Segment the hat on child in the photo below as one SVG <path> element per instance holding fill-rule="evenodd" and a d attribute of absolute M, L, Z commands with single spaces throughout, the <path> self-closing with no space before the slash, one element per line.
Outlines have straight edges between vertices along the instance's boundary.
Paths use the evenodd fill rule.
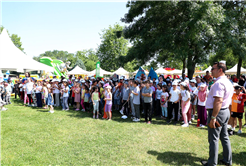
<path fill-rule="evenodd" d="M 177 87 L 178 83 L 177 80 L 176 82 L 175 80 L 172 84 L 172 85 L 176 85 Z"/>
<path fill-rule="evenodd" d="M 186 82 L 181 82 L 180 85 L 185 86 L 187 86 Z"/>
<path fill-rule="evenodd" d="M 208 85 L 204 84 L 201 84 L 200 87 L 206 87 Z"/>
<path fill-rule="evenodd" d="M 105 88 L 112 89 L 112 87 L 110 86 L 108 86 Z"/>
<path fill-rule="evenodd" d="M 191 80 L 190 81 L 190 82 L 195 83 L 197 82 L 195 81 L 197 80 L 193 79 Z"/>

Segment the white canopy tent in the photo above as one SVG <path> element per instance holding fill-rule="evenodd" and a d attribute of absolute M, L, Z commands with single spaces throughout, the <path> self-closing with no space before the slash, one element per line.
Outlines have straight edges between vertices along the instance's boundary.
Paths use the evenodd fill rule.
<path fill-rule="evenodd" d="M 106 71 L 101 68 L 100 69 L 100 76 L 107 75 L 112 75 L 114 73 Z M 90 74 L 94 74 L 92 75 L 96 74 L 96 69 L 90 72 L 88 73 Z"/>
<path fill-rule="evenodd" d="M 177 75 L 181 75 L 182 74 L 182 70 L 175 69 L 175 70 L 170 71 L 170 74 Z M 185 68 L 185 74 L 189 73 L 188 72 L 187 68 Z"/>
<path fill-rule="evenodd" d="M 23 53 L 20 49 L 15 46 L 10 38 L 6 29 L 3 29 L 3 30 L 0 36 L 0 70 L 7 70 L 20 72 L 29 71 L 37 71 L 42 70 L 49 71 L 53 71 L 55 70 L 51 67 L 36 61 L 31 58 L 33 57 L 30 57 Z"/>
<path fill-rule="evenodd" d="M 74 69 L 68 72 L 68 75 L 74 75 L 85 74 L 89 74 L 89 72 L 82 69 L 78 66 L 77 65 Z"/>
<path fill-rule="evenodd" d="M 235 66 L 228 70 L 226 70 L 226 74 L 237 74 L 237 70 L 238 64 L 235 65 Z M 246 68 L 245 70 L 242 66 L 241 68 L 241 73 L 246 73 Z"/>
<path fill-rule="evenodd" d="M 197 74 L 206 74 L 207 71 L 211 72 L 212 67 L 210 65 L 208 68 L 200 72 L 194 73 Z"/>
<path fill-rule="evenodd" d="M 170 72 L 161 67 L 162 68 L 157 69 L 155 72 L 158 74 L 170 74 Z"/>
<path fill-rule="evenodd" d="M 123 68 L 121 66 L 120 68 L 113 72 L 114 73 L 116 73 L 118 75 L 126 75 L 130 73 Z"/>

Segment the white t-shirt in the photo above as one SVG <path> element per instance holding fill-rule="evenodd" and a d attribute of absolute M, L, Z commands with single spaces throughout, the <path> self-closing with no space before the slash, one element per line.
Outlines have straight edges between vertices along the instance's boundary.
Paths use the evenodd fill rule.
<path fill-rule="evenodd" d="M 24 84 L 23 87 L 23 91 L 26 91 L 26 84 Z"/>
<path fill-rule="evenodd" d="M 20 84 L 19 86 L 20 90 L 21 92 L 23 88 L 23 84 Z"/>
<path fill-rule="evenodd" d="M 139 95 L 133 95 L 133 104 L 140 105 L 140 90 L 138 86 L 136 86 L 135 90 L 134 88 L 134 93 L 137 93 Z"/>
<path fill-rule="evenodd" d="M 26 83 L 26 88 L 27 94 L 31 94 L 33 89 L 33 84 L 35 83 L 31 82 L 27 82 L 29 83 Z"/>
<path fill-rule="evenodd" d="M 162 96 L 163 94 L 165 98 L 168 98 L 169 96 L 170 95 L 166 92 L 162 92 L 161 95 Z"/>
<path fill-rule="evenodd" d="M 193 93 L 194 95 L 194 93 L 197 89 L 197 87 L 195 85 L 194 87 L 190 86 L 191 92 L 189 93 Z"/>
<path fill-rule="evenodd" d="M 197 90 L 193 93 L 197 96 L 198 100 L 198 105 L 201 106 L 205 106 L 207 98 L 206 96 L 206 98 L 204 102 L 202 102 L 199 100 L 198 93 L 200 91 Z M 207 95 L 208 95 L 209 91 L 207 89 L 206 94 Z"/>
<path fill-rule="evenodd" d="M 187 101 L 190 97 L 190 92 L 186 90 L 182 90 L 181 93 L 182 99 L 183 101 Z"/>
<path fill-rule="evenodd" d="M 57 85 L 55 84 L 54 86 L 55 90 L 54 88 L 53 93 L 59 93 L 59 90 Z"/>
<path fill-rule="evenodd" d="M 36 93 L 41 93 L 42 88 L 44 87 L 41 86 L 37 86 L 36 89 Z"/>
<path fill-rule="evenodd" d="M 161 98 L 162 90 L 160 89 L 159 91 L 157 88 L 156 93 L 156 99 L 160 99 Z"/>
<path fill-rule="evenodd" d="M 162 96 L 163 94 L 166 99 L 167 100 L 169 96 L 170 95 L 166 92 L 162 92 L 161 95 Z M 168 102 L 167 101 L 164 105 L 164 107 L 167 107 L 168 105 L 167 106 Z M 162 100 L 162 99 L 161 98 L 161 100 Z"/>
<path fill-rule="evenodd" d="M 64 91 L 68 90 L 67 93 L 63 92 L 63 97 L 69 97 L 69 92 L 68 94 L 69 90 L 69 87 L 67 85 L 66 89 L 64 86 Z"/>
<path fill-rule="evenodd" d="M 47 88 L 50 88 L 52 86 L 49 84 L 47 84 Z"/>
<path fill-rule="evenodd" d="M 171 95 L 170 102 L 176 102 L 179 98 L 180 90 L 178 89 L 175 90 L 171 89 L 172 90 L 168 93 Z"/>

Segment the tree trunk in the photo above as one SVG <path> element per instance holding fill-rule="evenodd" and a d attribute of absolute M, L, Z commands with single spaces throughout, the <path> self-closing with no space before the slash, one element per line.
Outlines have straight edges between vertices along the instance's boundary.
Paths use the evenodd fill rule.
<path fill-rule="evenodd" d="M 239 80 L 241 71 L 242 62 L 242 58 L 239 58 L 238 62 L 237 71 L 237 77 Z"/>
<path fill-rule="evenodd" d="M 183 59 L 183 63 L 182 76 L 185 72 L 186 64 L 186 58 Z M 183 77 L 183 79 L 184 79 L 184 78 Z"/>
<path fill-rule="evenodd" d="M 191 56 L 188 56 L 187 64 L 188 72 L 188 78 L 191 80 L 193 77 L 193 75 L 195 71 L 196 62 L 192 60 Z"/>

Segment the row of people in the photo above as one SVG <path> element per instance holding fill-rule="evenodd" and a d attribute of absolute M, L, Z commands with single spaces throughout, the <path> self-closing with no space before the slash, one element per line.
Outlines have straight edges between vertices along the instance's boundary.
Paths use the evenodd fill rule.
<path fill-rule="evenodd" d="M 108 80 L 102 81 L 91 78 L 91 80 L 77 80 L 73 79 L 69 80 L 64 79 L 62 80 L 55 79 L 51 80 L 45 80 L 41 82 L 35 82 L 35 80 L 28 78 L 23 83 L 19 82 L 19 91 L 20 97 L 25 103 L 27 102 L 29 106 L 33 105 L 39 107 L 43 105 L 46 110 L 50 106 L 50 113 L 54 112 L 53 106 L 57 107 L 62 106 L 62 110 L 69 110 L 69 105 L 74 107 L 75 111 L 79 111 L 81 106 L 81 111 L 89 111 L 93 108 L 93 118 L 98 117 L 106 109 L 105 98 L 107 103 L 112 103 L 114 110 L 119 110 L 123 107 L 124 109 L 120 111 L 124 116 L 122 117 L 132 116 L 133 121 L 139 122 L 141 114 L 143 112 L 146 123 L 151 123 L 152 115 L 159 116 L 164 119 L 167 119 L 170 124 L 173 120 L 175 125 L 182 118 L 184 123 L 183 127 L 188 127 L 194 118 L 197 110 L 198 118 L 200 121 L 200 126 L 205 127 L 207 123 L 207 112 L 205 108 L 206 99 L 211 85 L 203 82 L 200 76 L 198 76 L 194 79 L 189 81 L 186 77 L 182 83 L 181 80 L 164 80 L 162 76 L 157 80 L 137 81 L 120 79 L 119 81 L 115 80 Z M 108 91 L 106 87 L 111 87 L 111 102 L 107 101 L 106 95 L 108 95 Z M 208 79 L 211 80 L 210 76 Z"/>

